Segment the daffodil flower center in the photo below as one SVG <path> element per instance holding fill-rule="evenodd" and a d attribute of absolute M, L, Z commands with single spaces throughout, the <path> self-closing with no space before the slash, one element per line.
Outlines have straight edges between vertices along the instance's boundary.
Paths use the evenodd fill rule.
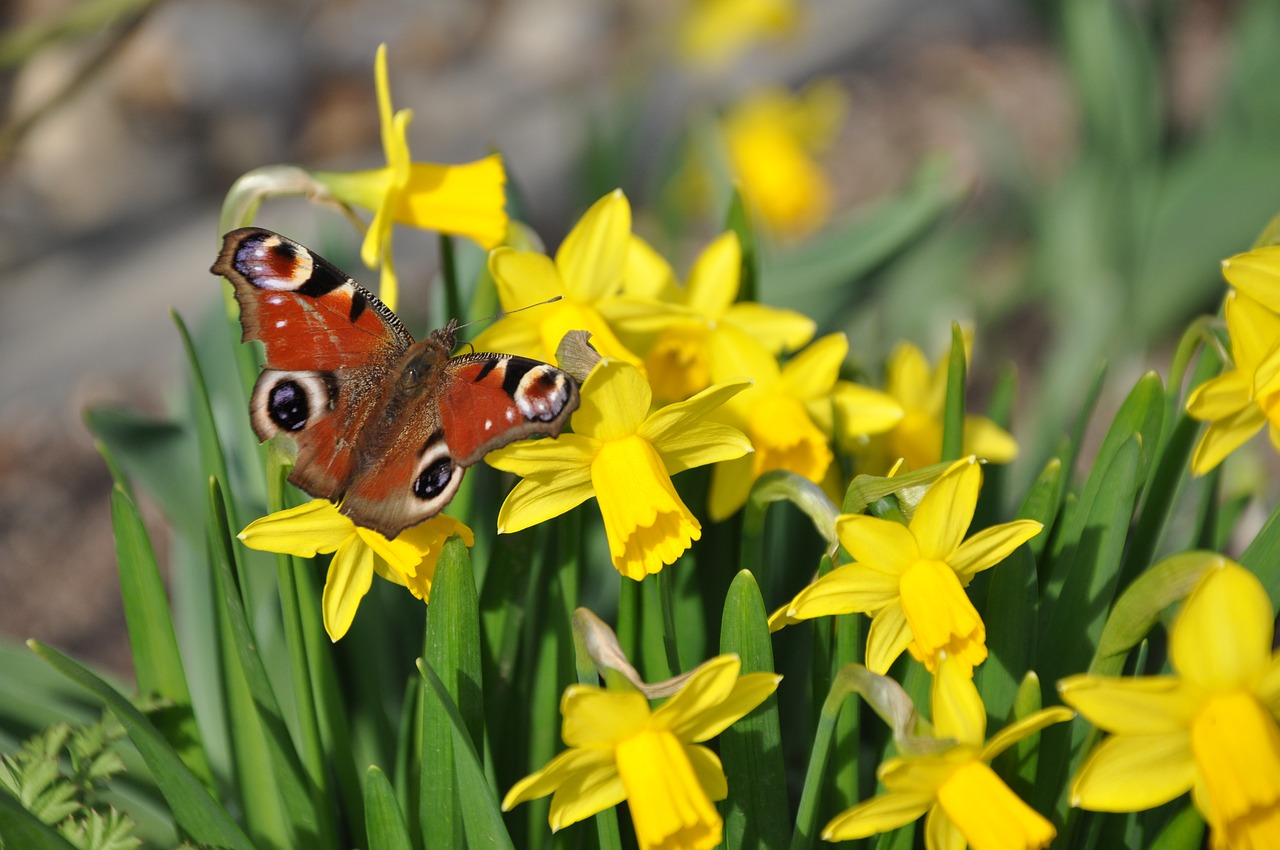
<path fill-rule="evenodd" d="M 985 763 L 975 760 L 961 765 L 937 789 L 938 804 L 974 850 L 1029 850 L 1046 847 L 1056 834 L 1052 824 L 1015 795 Z"/>
<path fill-rule="evenodd" d="M 647 728 L 618 743 L 616 750 L 617 769 L 624 785 L 640 848 L 712 848 L 721 841 L 722 821 L 701 785 L 682 744 L 670 730 Z"/>
<path fill-rule="evenodd" d="M 910 647 L 913 654 L 933 672 L 940 650 L 972 668 L 986 658 L 985 628 L 978 613 L 969 600 L 951 566 L 943 561 L 923 559 L 915 562 L 904 571 L 899 580 L 901 604 L 914 639 Z"/>
<path fill-rule="evenodd" d="M 1226 847 L 1267 847 L 1265 836 L 1280 836 L 1280 728 L 1256 697 L 1245 691 L 1231 691 L 1210 696 L 1191 723 L 1191 746 L 1205 787 L 1215 831 L 1220 830 Z"/>
<path fill-rule="evenodd" d="M 766 399 L 761 399 L 752 409 L 747 427 L 755 450 L 753 457 L 755 478 L 772 469 L 787 469 L 815 482 L 822 480 L 832 460 L 825 435 L 816 427 L 801 403 L 791 396 L 778 393 Z"/>
<path fill-rule="evenodd" d="M 707 335 L 705 329 L 697 326 L 672 326 L 659 334 L 645 360 L 646 367 L 655 396 L 664 400 L 684 400 L 711 384 L 710 362 L 707 353 Z"/>
<path fill-rule="evenodd" d="M 639 581 L 649 572 L 657 572 L 665 564 L 672 564 L 701 534 L 701 526 L 676 493 L 661 458 L 652 444 L 639 435 L 604 441 L 591 465 L 592 482 L 608 534 L 611 555 L 615 566 L 624 575 Z"/>

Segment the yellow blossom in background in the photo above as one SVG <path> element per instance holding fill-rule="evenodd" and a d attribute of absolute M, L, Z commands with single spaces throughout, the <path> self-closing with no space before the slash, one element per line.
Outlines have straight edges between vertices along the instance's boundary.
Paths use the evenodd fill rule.
<path fill-rule="evenodd" d="M 1224 557 L 1204 552 L 1208 567 L 1173 622 L 1169 638 L 1169 659 L 1175 675 L 1142 677 L 1071 676 L 1058 683 L 1061 698 L 1109 736 L 1087 756 L 1071 786 L 1071 804 L 1094 811 L 1129 812 L 1156 807 L 1191 790 L 1195 805 L 1210 826 L 1213 848 L 1274 848 L 1280 833 L 1280 657 L 1273 653 L 1275 615 L 1267 592 L 1254 574 Z"/>
<path fill-rule="evenodd" d="M 505 501 L 498 516 L 499 533 L 517 531 L 559 515 L 595 496 L 601 511 L 613 565 L 623 575 L 638 581 L 672 563 L 701 535 L 701 525 L 676 493 L 670 477 L 686 469 L 739 457 L 752 449 L 740 431 L 704 418 L 748 385 L 745 381 L 720 383 L 685 401 L 666 406 L 650 414 L 651 391 L 642 373 L 626 362 L 605 359 L 582 383 L 580 408 L 572 414 L 572 432 L 551 440 L 523 441 L 491 453 L 484 460 L 494 467 L 522 476 Z"/>
<path fill-rule="evenodd" d="M 501 308 L 510 312 L 562 295 L 561 301 L 503 317 L 476 337 L 473 344 L 477 350 L 499 351 L 551 362 L 564 335 L 571 330 L 585 330 L 591 334 L 591 345 L 603 356 L 621 359 L 640 366 L 641 360 L 623 345 L 599 311 L 600 303 L 620 292 L 631 238 L 631 210 L 625 195 L 617 189 L 596 202 L 574 226 L 557 251 L 554 259 L 537 252 L 500 248 L 490 253 L 489 268 L 497 285 Z"/>
<path fill-rule="evenodd" d="M 713 470 L 708 510 L 713 520 L 721 520 L 733 514 L 745 503 L 754 480 L 772 469 L 786 469 L 816 483 L 822 483 L 834 459 L 827 431 L 820 422 L 830 425 L 833 393 L 840 394 L 837 377 L 849 346 L 843 333 L 827 335 L 815 341 L 781 366 L 767 348 L 745 331 L 725 325 L 710 339 L 711 380 L 720 382 L 742 377 L 751 378 L 753 386 L 727 403 L 717 418 L 747 433 L 755 450 L 755 454 L 717 465 Z M 851 419 L 843 424 L 866 434 L 892 427 L 901 414 L 887 397 L 881 404 L 872 404 L 860 409 L 855 405 L 844 411 Z"/>
<path fill-rule="evenodd" d="M 885 391 L 901 405 L 905 414 L 895 427 L 871 440 L 866 452 L 866 472 L 881 475 L 901 458 L 909 470 L 919 469 L 941 461 L 944 410 L 950 355 L 944 355 L 932 369 L 921 350 L 912 343 L 903 341 L 896 346 L 886 368 Z M 967 414 L 964 419 L 964 432 L 961 452 L 994 463 L 1009 463 L 1017 456 L 1017 444 L 1010 434 L 987 417 Z"/>
<path fill-rule="evenodd" d="M 540 770 L 514 784 L 502 802 L 502 810 L 553 793 L 548 821 L 553 832 L 627 800 L 639 848 L 713 848 L 722 840 L 722 821 L 712 801 L 726 798 L 728 784 L 718 757 L 701 743 L 715 737 L 760 704 L 774 692 L 781 677 L 771 673 L 753 673 L 739 677 L 741 663 L 736 655 L 721 655 L 700 666 L 681 689 L 655 710 L 640 692 L 632 690 L 609 690 L 587 685 L 571 685 L 561 699 L 562 739 L 569 748 Z"/>
<path fill-rule="evenodd" d="M 830 217 L 834 201 L 829 179 L 814 157 L 829 148 L 844 118 L 847 97 L 834 80 L 812 84 L 798 95 L 777 88 L 758 92 L 730 110 L 723 119 L 723 130 L 729 166 L 748 203 L 767 231 L 790 237 L 802 237 L 820 228 Z"/>
<path fill-rule="evenodd" d="M 1273 445 L 1280 449 L 1280 317 L 1241 290 L 1228 293 L 1225 304 L 1225 313 L 1234 367 L 1196 387 L 1187 398 L 1186 411 L 1192 418 L 1209 422 L 1197 444 L 1191 461 L 1194 475 L 1202 475 L 1214 469 L 1229 454 L 1253 436 L 1270 422 L 1268 431 Z"/>
<path fill-rule="evenodd" d="M 866 648 L 866 665 L 873 673 L 884 674 L 905 648 L 932 670 L 944 653 L 968 673 L 986 658 L 985 626 L 964 590 L 976 574 L 994 566 L 1043 529 L 1040 522 L 1020 520 L 989 527 L 964 540 L 975 511 L 982 480 L 981 468 L 973 456 L 954 464 L 924 493 L 908 525 L 867 515 L 847 514 L 837 519 L 836 530 L 840 541 L 855 560 L 819 578 L 769 618 L 774 631 L 802 619 L 859 612 L 873 615 Z"/>
<path fill-rule="evenodd" d="M 682 54 L 688 61 L 714 68 L 722 68 L 757 43 L 775 39 L 794 30 L 799 15 L 795 0 L 687 0 L 679 25 L 678 42 Z"/>
<path fill-rule="evenodd" d="M 633 235 L 623 296 L 607 302 L 601 309 L 620 334 L 650 336 L 644 363 L 656 398 L 665 401 L 682 400 L 711 385 L 710 352 L 714 337 L 730 327 L 746 333 L 775 355 L 799 348 L 812 338 L 817 323 L 800 313 L 752 302 L 736 302 L 741 279 L 742 249 L 737 234 L 729 230 L 712 241 L 695 261 L 683 288 L 674 285 L 675 276 L 665 261 L 644 241 Z"/>
<path fill-rule="evenodd" d="M 488 250 L 501 243 L 506 233 L 505 188 L 506 176 L 501 157 L 495 154 L 474 162 L 451 166 L 412 161 L 407 140 L 407 127 L 413 116 L 409 109 L 392 112 L 387 69 L 385 43 L 378 48 L 374 65 L 382 141 L 387 164 L 381 168 L 354 172 L 320 172 L 315 175 L 338 201 L 374 211 L 374 218 L 367 231 L 361 250 L 362 261 L 370 268 L 381 268 L 380 298 L 394 311 L 397 300 L 397 284 L 392 255 L 392 225 L 397 222 L 417 227 L 470 238 Z"/>
<path fill-rule="evenodd" d="M 333 552 L 322 596 L 324 626 L 331 639 L 336 642 L 347 632 L 363 597 L 368 591 L 375 573 L 388 580 L 406 587 L 418 598 L 427 601 L 439 555 L 446 540 L 457 533 L 469 548 L 475 542 L 471 530 L 461 522 L 441 514 L 404 531 L 392 540 L 373 530 L 356 525 L 327 499 L 317 499 L 297 507 L 280 511 L 251 522 L 238 536 L 248 548 L 309 558 Z"/>
<path fill-rule="evenodd" d="M 896 829 L 926 814 L 925 845 L 928 850 L 958 850 L 967 844 L 978 850 L 1033 850 L 1046 847 L 1057 834 L 1052 824 L 1018 797 L 990 767 L 990 762 L 1004 750 L 1050 725 L 1069 720 L 1074 714 L 1064 707 L 1046 708 L 1002 729 L 988 741 L 986 737 L 986 709 L 963 663 L 942 655 L 933 681 L 931 697 L 934 737 L 955 742 L 947 748 L 923 754 L 905 754 L 882 763 L 876 773 L 886 791 L 839 814 L 826 825 L 821 836 L 828 841 L 853 840 Z"/>

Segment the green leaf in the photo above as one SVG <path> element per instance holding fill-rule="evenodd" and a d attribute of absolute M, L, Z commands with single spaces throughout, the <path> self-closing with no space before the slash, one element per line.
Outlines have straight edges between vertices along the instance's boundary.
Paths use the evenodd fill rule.
<path fill-rule="evenodd" d="M 116 715 L 151 771 L 159 788 L 181 828 L 198 843 L 235 850 L 254 850 L 254 845 L 221 805 L 214 800 L 146 717 L 121 694 L 89 670 L 53 649 L 32 640 L 28 644 L 34 652 L 67 677 L 95 695 Z"/>
<path fill-rule="evenodd" d="M 862 214 L 856 219 L 833 223 L 823 234 L 763 263 L 761 271 L 761 300 L 771 304 L 797 309 L 810 315 L 832 315 L 845 305 L 832 303 L 832 296 L 849 303 L 865 293 L 865 287 L 849 286 L 917 244 L 922 235 L 950 210 L 964 195 L 967 188 L 954 172 L 952 166 L 939 157 L 924 163 L 917 172 L 910 187 L 899 196 L 880 202 L 870 213 Z"/>
<path fill-rule="evenodd" d="M 1280 607 L 1280 505 L 1277 505 L 1262 528 L 1240 557 L 1239 562 L 1257 575 L 1270 595 L 1273 607 Z"/>
<path fill-rule="evenodd" d="M 446 542 L 436 568 L 428 611 L 424 655 L 425 668 L 431 670 L 447 685 L 451 705 L 457 705 L 472 745 L 483 743 L 483 708 L 478 599 L 466 547 L 460 538 L 453 537 Z M 456 745 L 450 731 L 451 720 L 441 703 L 424 695 L 421 713 L 421 775 L 419 818 L 425 847 L 447 847 L 462 846 L 464 825 L 460 816 L 466 801 L 460 799 L 461 787 L 454 766 Z"/>
<path fill-rule="evenodd" d="M 430 666 L 424 663 L 419 665 L 419 670 L 427 686 L 426 699 L 441 705 L 448 719 L 449 732 L 453 745 L 453 764 L 467 843 L 470 847 L 514 848 L 504 825 L 496 797 L 485 776 L 481 762 L 473 745 L 467 725 L 454 703 L 445 685 Z"/>
<path fill-rule="evenodd" d="M 281 804 L 285 824 L 295 839 L 292 846 L 333 847 L 336 836 L 331 821 L 321 829 L 314 791 L 293 745 L 293 738 L 280 710 L 270 677 L 258 649 L 258 642 L 248 621 L 232 568 L 235 561 L 235 553 L 220 488 L 215 480 L 210 487 L 211 540 L 215 585 L 222 604 L 229 630 L 225 638 L 237 658 L 250 705 L 244 708 L 256 715 L 256 723 L 246 722 L 233 728 L 233 735 L 249 734 L 253 737 L 239 743 L 244 744 L 260 735 L 262 751 L 253 758 L 259 769 L 266 770 Z M 236 752 L 243 757 L 248 747 L 239 745 Z"/>
<path fill-rule="evenodd" d="M 964 440 L 965 391 L 967 365 L 963 331 L 958 323 L 953 323 L 951 330 L 951 349 L 948 361 L 948 365 L 945 404 L 943 416 L 943 433 L 940 459 L 945 462 L 960 459 L 963 450 Z"/>
<path fill-rule="evenodd" d="M 412 844 L 406 821 L 397 801 L 394 791 L 385 774 L 377 766 L 370 766 L 366 774 L 365 795 L 366 827 L 370 850 L 412 850 Z"/>
<path fill-rule="evenodd" d="M 737 234 L 741 248 L 741 261 L 740 282 L 737 301 L 758 301 L 760 268 L 757 239 L 745 201 L 742 195 L 740 186 L 735 185 L 729 207 L 726 224 L 727 228 Z"/>
<path fill-rule="evenodd" d="M 989 714 L 996 717 L 1005 716 L 1012 707 L 1018 683 L 1031 668 L 1033 661 L 1030 636 L 1036 634 L 1039 597 L 1035 562 L 1028 545 L 1024 544 L 991 571 L 982 617 L 987 633 L 988 659 L 974 671 L 974 680 Z"/>
<path fill-rule="evenodd" d="M 122 597 L 139 692 L 157 695 L 167 704 L 151 713 L 152 720 L 191 770 L 210 790 L 214 788 L 213 778 L 193 711 L 191 698 L 173 626 L 171 610 L 147 532 L 135 504 L 118 483 L 112 493 L 112 516 Z"/>
<path fill-rule="evenodd" d="M 720 735 L 720 753 L 729 783 L 729 795 L 726 801 L 725 842 L 731 848 L 781 847 L 786 842 L 790 824 L 776 695 L 770 695 L 761 705 Z M 763 600 L 752 573 L 742 571 L 734 579 L 729 588 L 722 619 L 719 650 L 723 653 L 737 653 L 742 661 L 741 673 L 774 672 L 772 645 Z"/>

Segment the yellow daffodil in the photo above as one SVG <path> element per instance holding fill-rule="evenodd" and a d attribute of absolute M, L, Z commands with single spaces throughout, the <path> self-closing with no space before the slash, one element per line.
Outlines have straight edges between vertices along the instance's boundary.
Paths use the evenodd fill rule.
<path fill-rule="evenodd" d="M 669 476 L 693 467 L 739 457 L 752 450 L 749 442 L 737 429 L 702 419 L 748 385 L 744 380 L 716 385 L 685 401 L 664 407 L 650 415 L 651 391 L 642 373 L 626 362 L 605 359 L 589 374 L 581 389 L 581 405 L 571 418 L 573 434 L 563 434 L 555 440 L 524 441 L 489 454 L 485 461 L 497 468 L 523 476 L 505 500 L 498 518 L 499 532 L 514 532 L 560 515 L 595 495 L 601 510 L 613 565 L 624 575 L 637 581 L 675 561 L 701 534 L 701 525 L 677 495 Z"/>
<path fill-rule="evenodd" d="M 867 471 L 872 474 L 882 474 L 901 458 L 908 469 L 918 469 L 941 461 L 943 424 L 949 355 L 944 355 L 932 370 L 920 349 L 906 340 L 898 344 L 891 356 L 886 371 L 885 391 L 901 405 L 905 413 L 896 427 L 871 440 L 867 453 Z M 1017 456 L 1017 445 L 1012 436 L 985 416 L 965 415 L 962 451 L 993 463 L 1008 463 Z"/>
<path fill-rule="evenodd" d="M 777 38 L 793 30 L 798 16 L 795 0 L 688 0 L 680 23 L 678 40 L 682 54 L 691 62 L 714 68 L 724 67 L 756 43 Z"/>
<path fill-rule="evenodd" d="M 1210 423 L 1199 439 L 1191 461 L 1193 474 L 1202 475 L 1212 470 L 1229 454 L 1270 423 L 1269 433 L 1272 443 L 1280 451 L 1280 317 L 1242 291 L 1233 291 L 1226 298 L 1225 311 L 1234 367 L 1196 387 L 1188 397 L 1185 408 L 1191 417 Z"/>
<path fill-rule="evenodd" d="M 652 336 L 645 359 L 646 371 L 657 399 L 668 401 L 682 400 L 711 385 L 710 350 L 713 338 L 728 326 L 743 331 L 775 355 L 799 348 L 811 340 L 817 323 L 800 313 L 751 302 L 735 302 L 739 289 L 743 253 L 737 234 L 729 230 L 712 241 L 694 263 L 684 288 L 673 286 L 675 276 L 664 260 L 640 238 L 633 235 L 627 268 L 626 293 L 633 293 L 607 302 L 601 309 L 619 333 Z"/>
<path fill-rule="evenodd" d="M 1211 847 L 1236 849 L 1274 847 L 1280 835 L 1280 705 L 1280 655 L 1273 654 L 1274 611 L 1266 591 L 1254 574 L 1228 559 L 1205 552 L 1207 568 L 1174 621 L 1169 638 L 1169 658 L 1175 675 L 1125 678 L 1079 675 L 1062 680 L 1058 686 L 1062 699 L 1110 736 L 1089 754 L 1070 788 L 1072 805 L 1096 811 L 1127 812 L 1155 807 L 1192 790 L 1194 803 L 1211 827 Z"/>
<path fill-rule="evenodd" d="M 740 661 L 736 655 L 721 655 L 703 664 L 679 691 L 654 710 L 642 694 L 633 690 L 609 690 L 587 685 L 571 685 L 561 698 L 562 737 L 568 748 L 540 770 L 516 783 L 503 799 L 502 810 L 554 792 L 548 819 L 553 832 L 627 800 L 640 848 L 712 848 L 722 839 L 722 821 L 712 802 L 727 796 L 727 780 L 718 757 L 701 743 L 717 735 L 750 712 L 774 692 L 781 677 L 771 673 L 753 673 L 739 677 Z"/>
<path fill-rule="evenodd" d="M 773 631 L 802 619 L 859 612 L 873 615 L 866 650 L 866 666 L 875 673 L 884 674 L 905 648 L 932 671 L 943 652 L 968 673 L 986 658 L 985 624 L 963 590 L 978 572 L 991 568 L 1043 529 L 1040 522 L 1022 520 L 991 526 L 964 540 L 974 512 L 982 480 L 981 468 L 973 456 L 954 463 L 923 495 L 908 525 L 863 514 L 842 515 L 836 522 L 837 537 L 856 562 L 838 567 L 808 586 L 769 619 Z"/>
<path fill-rule="evenodd" d="M 757 93 L 731 110 L 724 118 L 723 129 L 729 164 L 746 200 L 768 230 L 785 236 L 800 237 L 819 229 L 830 216 L 834 201 L 830 181 L 814 158 L 831 144 L 843 120 L 847 98 L 835 82 L 829 81 L 812 84 L 798 96 L 777 88 Z"/>
<path fill-rule="evenodd" d="M 830 841 L 852 840 L 899 828 L 927 813 L 924 844 L 928 850 L 960 850 L 968 844 L 978 850 L 1029 850 L 1046 847 L 1057 833 L 1050 822 L 1020 799 L 989 766 L 991 760 L 1014 744 L 1055 723 L 1071 720 L 1072 712 L 1064 707 L 1047 708 L 1015 722 L 986 741 L 986 710 L 963 662 L 943 654 L 938 665 L 931 693 L 934 736 L 955 742 L 946 748 L 918 754 L 906 754 L 883 762 L 876 772 L 887 791 L 840 813 L 825 828 L 821 837 Z"/>
<path fill-rule="evenodd" d="M 277 512 L 252 522 L 238 536 L 249 548 L 310 558 L 320 554 L 335 553 L 330 562 L 322 599 L 324 625 L 332 641 L 338 641 L 349 629 L 361 600 L 370 588 L 374 574 L 406 587 L 418 598 L 428 601 L 435 568 L 444 542 L 455 533 L 470 547 L 475 541 L 468 526 L 448 516 L 438 515 L 419 525 L 405 530 L 392 541 L 373 530 L 357 526 L 329 500 L 317 499 L 300 506 Z"/>
<path fill-rule="evenodd" d="M 551 362 L 562 338 L 569 330 L 585 330 L 591 334 L 591 344 L 602 356 L 618 358 L 639 365 L 641 361 L 620 342 L 599 310 L 600 303 L 618 293 L 622 286 L 630 240 L 631 214 L 627 197 L 618 189 L 596 202 L 577 223 L 560 246 L 554 260 L 537 252 L 500 248 L 490 253 L 489 264 L 503 309 L 511 312 L 562 295 L 562 300 L 530 310 L 507 315 L 479 334 L 473 342 L 477 350 L 494 350 Z"/>
<path fill-rule="evenodd" d="M 361 252 L 362 260 L 368 268 L 381 268 L 380 298 L 393 310 L 397 300 L 396 278 L 392 258 L 392 231 L 394 222 L 471 238 L 485 248 L 497 246 L 505 236 L 508 219 L 505 209 L 505 172 L 501 157 L 496 154 L 462 165 L 442 165 L 412 161 L 407 140 L 407 128 L 413 116 L 409 109 L 392 112 L 385 45 L 379 45 L 374 66 L 382 141 L 387 163 L 383 168 L 353 172 L 323 172 L 315 174 L 335 198 L 344 203 L 372 210 L 375 216 L 366 233 Z"/>
<path fill-rule="evenodd" d="M 717 521 L 730 516 L 746 502 L 752 483 L 763 473 L 775 469 L 789 470 L 816 483 L 822 483 L 834 458 L 828 440 L 833 394 L 848 402 L 836 379 L 849 347 L 845 335 L 838 333 L 819 338 L 780 367 L 774 356 L 748 333 L 734 326 L 724 326 L 710 339 L 711 379 L 719 383 L 737 377 L 752 378 L 753 386 L 728 402 L 717 418 L 746 432 L 756 450 L 753 455 L 717 465 L 713 471 L 708 513 Z M 893 426 L 901 414 L 889 398 L 878 404 L 849 404 L 841 408 L 842 426 L 870 434 Z"/>

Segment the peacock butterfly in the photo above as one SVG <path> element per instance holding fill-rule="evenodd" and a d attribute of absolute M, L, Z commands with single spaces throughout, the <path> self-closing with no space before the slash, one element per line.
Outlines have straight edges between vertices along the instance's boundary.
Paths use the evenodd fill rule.
<path fill-rule="evenodd" d="M 267 361 L 253 388 L 250 411 L 253 428 L 261 441 L 283 433 L 297 444 L 297 459 L 288 480 L 312 496 L 330 499 L 356 523 L 390 537 L 437 514 L 454 497 L 465 469 L 496 448 L 533 435 L 557 436 L 579 403 L 578 387 L 570 374 L 535 360 L 505 354 L 475 353 L 454 356 L 456 320 L 416 341 L 396 315 L 368 290 L 304 246 L 268 230 L 250 227 L 226 233 L 221 252 L 211 271 L 231 281 L 239 307 L 244 340 L 262 340 Z"/>

